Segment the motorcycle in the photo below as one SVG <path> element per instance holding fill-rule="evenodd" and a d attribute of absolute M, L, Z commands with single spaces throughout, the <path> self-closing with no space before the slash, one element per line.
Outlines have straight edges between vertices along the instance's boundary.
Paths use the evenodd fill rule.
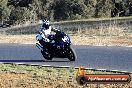
<path fill-rule="evenodd" d="M 55 35 L 51 35 L 47 38 L 51 41 L 54 41 L 54 43 L 48 42 L 49 43 L 42 41 L 40 43 L 40 40 L 38 44 L 37 42 L 36 45 L 41 51 L 41 53 L 45 59 L 50 60 L 52 60 L 54 58 L 67 58 L 71 61 L 75 61 L 77 57 L 75 50 L 72 48 L 71 43 L 70 37 L 65 33 L 61 31 L 57 31 Z"/>

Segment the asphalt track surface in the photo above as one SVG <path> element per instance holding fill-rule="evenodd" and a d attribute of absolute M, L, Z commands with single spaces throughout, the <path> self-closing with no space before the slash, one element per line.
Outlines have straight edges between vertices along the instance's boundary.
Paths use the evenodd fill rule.
<path fill-rule="evenodd" d="M 44 65 L 61 66 L 69 66 L 76 67 L 81 65 L 85 67 L 86 68 L 106 69 L 111 70 L 116 70 L 127 71 L 132 72 L 132 47 L 119 47 L 113 46 L 109 47 L 105 46 L 83 46 L 79 45 L 77 46 L 73 46 L 77 54 L 78 59 L 74 62 L 70 62 L 67 58 L 55 58 L 51 61 L 45 61 L 45 60 L 42 56 L 39 49 L 33 44 L 0 44 L 0 62 L 9 62 L 20 63 L 37 64 Z"/>

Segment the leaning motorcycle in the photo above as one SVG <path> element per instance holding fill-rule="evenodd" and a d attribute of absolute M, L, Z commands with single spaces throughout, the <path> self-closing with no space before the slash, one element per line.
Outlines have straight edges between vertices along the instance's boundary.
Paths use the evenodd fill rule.
<path fill-rule="evenodd" d="M 41 51 L 41 53 L 45 59 L 50 60 L 52 60 L 54 58 L 67 58 L 71 61 L 75 61 L 77 57 L 75 50 L 72 48 L 71 43 L 70 37 L 65 33 L 61 31 L 57 31 L 55 35 L 50 35 L 49 37 L 50 41 L 55 41 L 51 43 L 51 42 L 48 43 L 43 41 L 43 43 L 36 43 L 36 45 Z"/>

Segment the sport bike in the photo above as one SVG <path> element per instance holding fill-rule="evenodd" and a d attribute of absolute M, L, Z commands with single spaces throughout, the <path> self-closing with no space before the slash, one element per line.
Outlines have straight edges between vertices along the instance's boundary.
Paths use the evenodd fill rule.
<path fill-rule="evenodd" d="M 77 57 L 76 54 L 76 53 L 72 47 L 71 45 L 71 41 L 69 36 L 65 33 L 61 31 L 56 32 L 54 35 L 51 35 L 47 38 L 51 41 L 55 41 L 53 42 L 47 42 L 41 41 L 40 43 L 40 40 L 38 44 L 37 42 L 36 45 L 41 51 L 41 53 L 45 59 L 50 60 L 52 60 L 54 58 L 67 58 L 71 61 L 75 61 Z"/>

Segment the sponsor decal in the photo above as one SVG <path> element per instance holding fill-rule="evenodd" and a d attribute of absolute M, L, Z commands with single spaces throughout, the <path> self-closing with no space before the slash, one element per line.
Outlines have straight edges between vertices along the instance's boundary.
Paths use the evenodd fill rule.
<path fill-rule="evenodd" d="M 88 83 L 129 83 L 131 80 L 131 76 L 128 74 L 86 74 L 86 70 L 81 66 L 80 66 L 77 72 L 76 77 L 77 83 L 79 83 L 81 85 Z"/>

